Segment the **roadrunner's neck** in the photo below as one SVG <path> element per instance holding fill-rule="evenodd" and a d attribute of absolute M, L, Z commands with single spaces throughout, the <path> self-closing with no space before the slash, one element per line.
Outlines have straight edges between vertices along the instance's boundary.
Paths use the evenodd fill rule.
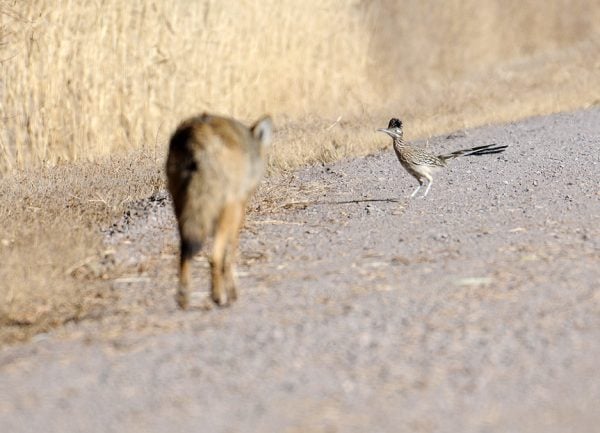
<path fill-rule="evenodd" d="M 381 128 L 377 131 L 383 132 L 389 135 L 393 140 L 393 146 L 396 151 L 399 152 L 406 148 L 407 146 L 404 141 L 403 136 L 403 128 L 402 121 L 396 118 L 392 118 L 389 122 L 387 128 Z"/>
<path fill-rule="evenodd" d="M 402 134 L 400 137 L 393 137 L 393 145 L 394 149 L 398 152 L 403 152 L 401 151 L 405 150 L 408 145 L 404 142 Z"/>

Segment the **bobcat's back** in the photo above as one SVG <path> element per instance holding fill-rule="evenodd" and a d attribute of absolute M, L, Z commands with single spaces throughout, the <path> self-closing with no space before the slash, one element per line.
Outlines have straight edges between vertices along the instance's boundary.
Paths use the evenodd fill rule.
<path fill-rule="evenodd" d="M 169 189 L 173 198 L 175 211 L 183 236 L 200 242 L 213 233 L 215 221 L 225 204 L 238 201 L 245 201 L 254 190 L 261 178 L 264 168 L 265 149 L 261 137 L 256 137 L 252 130 L 234 119 L 206 114 L 188 119 L 181 123 L 171 138 L 166 170 Z"/>

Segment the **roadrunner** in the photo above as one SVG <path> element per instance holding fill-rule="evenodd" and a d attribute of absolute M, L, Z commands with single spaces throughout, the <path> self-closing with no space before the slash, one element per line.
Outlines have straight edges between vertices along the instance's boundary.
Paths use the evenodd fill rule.
<path fill-rule="evenodd" d="M 419 185 L 411 195 L 410 197 L 414 197 L 423 185 L 425 178 L 428 182 L 427 187 L 422 197 L 427 196 L 433 182 L 432 174 L 447 165 L 446 161 L 455 158 L 465 156 L 477 156 L 491 154 L 501 153 L 508 147 L 507 145 L 497 146 L 494 144 L 479 146 L 467 149 L 460 150 L 447 154 L 437 156 L 428 152 L 421 148 L 405 144 L 403 138 L 402 121 L 396 118 L 392 118 L 389 123 L 387 128 L 381 128 L 377 130 L 385 133 L 392 137 L 394 150 L 402 166 L 414 177 L 418 180 Z"/>

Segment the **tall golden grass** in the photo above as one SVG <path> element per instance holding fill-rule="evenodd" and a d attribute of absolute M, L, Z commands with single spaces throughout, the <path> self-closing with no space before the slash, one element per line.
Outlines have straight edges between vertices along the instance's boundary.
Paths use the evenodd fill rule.
<path fill-rule="evenodd" d="M 153 146 L 158 138 L 162 145 L 166 133 L 184 116 L 203 110 L 217 111 L 240 117 L 250 117 L 266 111 L 296 114 L 310 111 L 324 103 L 330 107 L 344 98 L 352 77 L 359 77 L 367 62 L 367 41 L 363 41 L 360 17 L 348 8 L 339 9 L 334 1 L 302 2 L 273 0 L 242 2 L 202 1 L 119 1 L 40 0 L 18 2 L 4 8 L 5 43 L 1 93 L 4 121 L 2 132 L 2 168 L 19 167 L 35 162 L 82 158 L 140 145 Z"/>
<path fill-rule="evenodd" d="M 598 99 L 600 3 L 581 0 L 481 0 L 418 1 L 266 0 L 227 1 L 211 0 L 150 1 L 89 0 L 0 0 L 0 173 L 63 160 L 89 159 L 142 146 L 152 149 L 164 147 L 170 131 L 181 118 L 206 109 L 250 120 L 266 111 L 274 114 L 283 132 L 272 157 L 272 165 L 282 168 L 374 149 L 378 143 L 368 133 L 393 113 L 413 120 L 409 136 L 420 136 L 484 122 L 498 121 L 586 105 Z"/>

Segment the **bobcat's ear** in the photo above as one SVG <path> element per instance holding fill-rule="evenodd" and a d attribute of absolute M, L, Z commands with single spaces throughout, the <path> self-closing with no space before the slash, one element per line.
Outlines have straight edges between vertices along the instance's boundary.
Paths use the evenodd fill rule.
<path fill-rule="evenodd" d="M 273 125 L 272 120 L 270 116 L 264 116 L 255 123 L 251 128 L 251 132 L 254 138 L 258 140 L 263 146 L 269 146 L 272 140 L 273 131 Z"/>

